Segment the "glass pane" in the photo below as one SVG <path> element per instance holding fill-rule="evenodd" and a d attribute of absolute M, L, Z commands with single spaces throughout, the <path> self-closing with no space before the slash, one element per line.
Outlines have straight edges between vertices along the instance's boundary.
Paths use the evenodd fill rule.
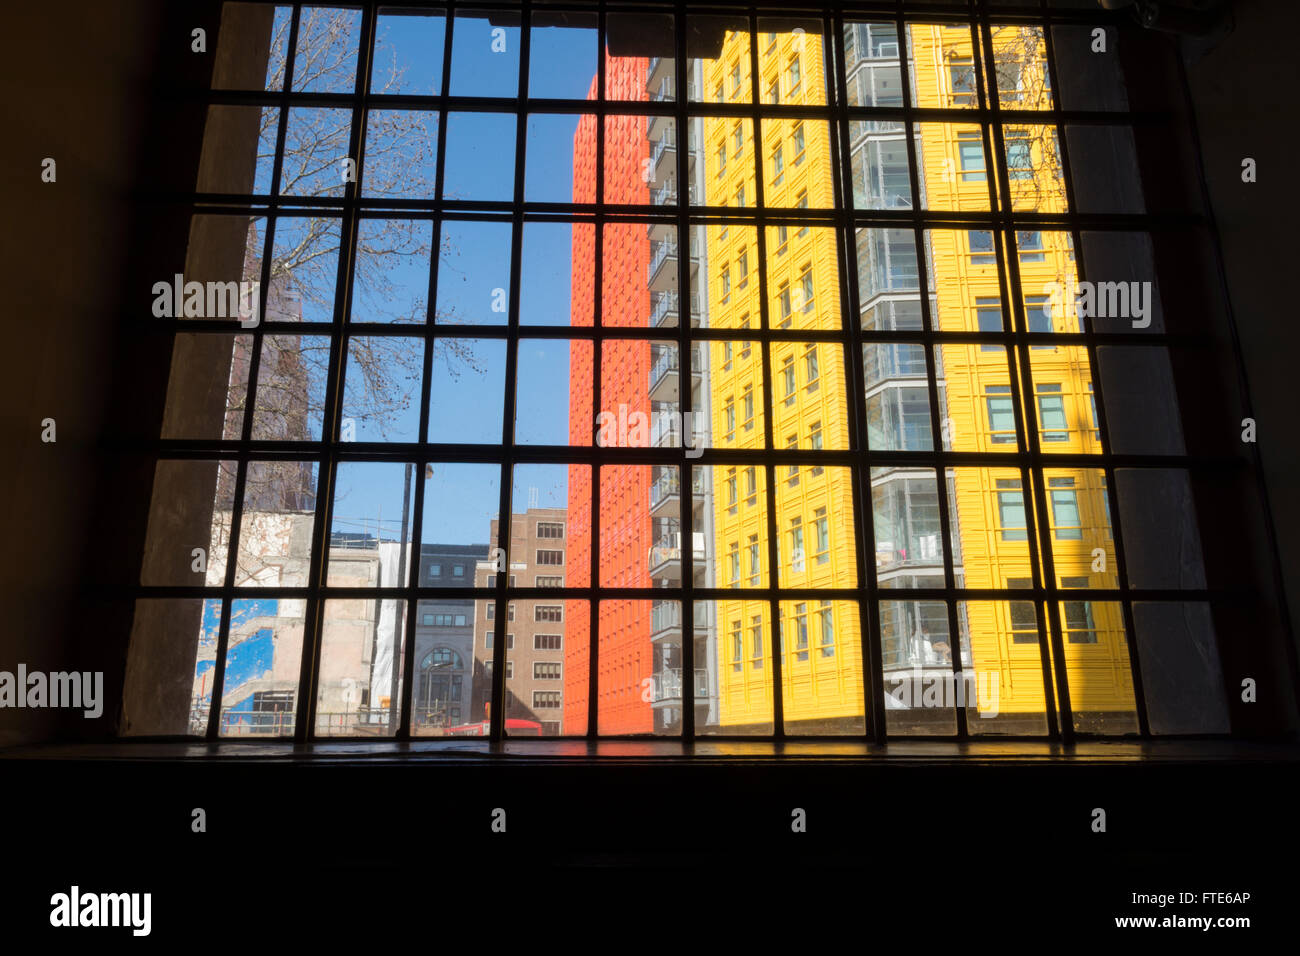
<path fill-rule="evenodd" d="M 417 469 L 412 463 L 340 462 L 337 467 L 331 523 L 330 547 L 327 557 L 327 586 L 352 587 L 403 587 L 410 579 L 410 544 L 413 540 L 412 516 Z"/>
<path fill-rule="evenodd" d="M 419 420 L 425 344 L 423 339 L 403 336 L 349 336 L 347 340 L 347 362 L 340 433 L 340 441 L 419 442 Z"/>
<path fill-rule="evenodd" d="M 692 501 L 695 507 L 697 544 L 697 577 L 705 587 L 749 589 L 770 586 L 767 517 L 767 498 L 765 470 L 761 465 L 728 465 L 698 466 L 693 467 Z M 734 613 L 733 602 L 719 602 L 718 612 L 725 615 Z"/>
<path fill-rule="evenodd" d="M 858 586 L 852 490 L 850 468 L 835 466 L 806 468 L 781 465 L 777 468 L 776 504 L 781 587 L 810 587 L 853 588 Z"/>
<path fill-rule="evenodd" d="M 515 177 L 516 117 L 511 113 L 449 113 L 448 117 L 443 192 L 444 200 L 509 202 L 514 198 Z M 480 90 L 474 95 L 484 95 Z"/>
<path fill-rule="evenodd" d="M 675 99 L 674 20 L 672 14 L 627 14 L 610 12 L 606 19 L 607 43 L 605 62 L 607 100 L 642 100 L 671 101 Z"/>
<path fill-rule="evenodd" d="M 836 231 L 828 227 L 768 226 L 766 235 L 767 259 L 765 263 L 770 327 L 776 329 L 804 329 L 837 330 L 841 328 L 840 295 Z"/>
<path fill-rule="evenodd" d="M 433 224 L 427 220 L 383 219 L 364 219 L 359 222 L 350 321 L 419 324 L 425 324 L 427 320 Z"/>
<path fill-rule="evenodd" d="M 783 658 L 783 687 L 784 731 L 793 735 L 857 735 L 865 733 L 866 728 L 859 607 L 856 601 L 811 600 L 781 602 L 781 639 Z"/>
<path fill-rule="evenodd" d="M 952 735 L 956 733 L 955 708 L 958 704 L 956 690 L 965 686 L 953 679 L 951 630 L 945 602 L 892 600 L 879 602 L 882 649 L 882 668 L 886 730 L 889 735 Z"/>
<path fill-rule="evenodd" d="M 639 587 L 672 586 L 680 584 L 682 572 L 680 469 L 675 466 L 616 465 L 600 467 L 600 587 Z M 695 575 L 702 579 L 704 572 L 704 533 L 696 530 Z"/>
<path fill-rule="evenodd" d="M 352 93 L 357 87 L 357 62 L 363 11 L 353 9 L 326 7 L 303 7 L 300 13 L 296 48 L 293 64 L 293 90 L 297 92 L 324 93 Z"/>
<path fill-rule="evenodd" d="M 689 16 L 687 20 L 687 51 L 692 60 L 687 71 L 692 84 L 688 89 L 688 98 L 694 102 L 717 103 L 752 103 L 750 38 L 747 18 L 740 16 Z"/>
<path fill-rule="evenodd" d="M 433 340 L 433 375 L 430 389 L 429 442 L 499 444 L 501 440 L 505 391 L 506 341 L 499 339 L 439 338 Z"/>
<path fill-rule="evenodd" d="M 382 7 L 377 15 L 375 47 L 370 89 L 372 94 L 437 95 L 441 89 L 446 22 L 444 13 L 439 10 L 404 10 Z"/>
<path fill-rule="evenodd" d="M 185 735 L 201 736 L 206 733 L 211 703 L 217 640 L 221 618 L 220 599 L 141 599 L 136 601 L 126 665 L 121 735 L 126 736 Z M 91 717 L 98 706 L 102 714 L 105 702 L 102 696 L 92 704 L 88 704 L 82 712 Z"/>
<path fill-rule="evenodd" d="M 579 99 L 594 96 L 598 56 L 597 18 L 595 14 L 564 11 L 538 10 L 531 20 L 528 92 L 530 98 L 556 98 Z"/>
<path fill-rule="evenodd" d="M 768 735 L 773 732 L 772 643 L 770 602 L 762 601 L 696 601 L 694 626 L 696 668 L 704 667 L 706 674 L 698 678 L 696 733 L 700 735 Z M 680 633 L 680 621 L 669 613 L 656 620 L 657 632 L 665 635 L 664 641 Z M 707 688 L 707 699 L 702 693 Z"/>
<path fill-rule="evenodd" d="M 920 468 L 874 468 L 871 473 L 877 585 L 882 588 L 944 587 L 944 557 L 942 546 L 937 482 L 933 471 Z"/>
<path fill-rule="evenodd" d="M 598 726 L 601 735 L 638 734 L 680 735 L 684 697 L 680 649 L 674 645 L 650 640 L 652 613 L 655 608 L 672 607 L 680 613 L 680 601 L 611 600 L 599 602 L 599 699 Z M 704 667 L 696 673 L 705 674 Z"/>
<path fill-rule="evenodd" d="M 326 600 L 323 604 L 322 636 L 317 690 L 315 734 L 323 736 L 369 737 L 393 737 L 400 722 L 407 605 L 405 601 L 351 598 Z M 389 570 L 382 549 L 373 560 L 380 567 L 367 575 L 387 580 Z M 394 568 L 394 582 L 400 577 Z"/>
<path fill-rule="evenodd" d="M 436 194 L 438 112 L 403 109 L 370 109 L 367 114 L 362 189 L 362 195 L 369 197 L 422 200 L 433 199 Z"/>
<path fill-rule="evenodd" d="M 218 733 L 223 737 L 287 737 L 293 735 L 299 685 L 305 609 L 305 600 L 262 598 L 231 601 L 231 619 L 225 657 Z"/>
<path fill-rule="evenodd" d="M 521 588 L 586 587 L 590 583 L 591 469 L 588 465 L 520 464 L 514 467 L 512 498 L 515 513 L 509 552 L 513 586 Z"/>
<path fill-rule="evenodd" d="M 512 228 L 509 223 L 446 220 L 442 224 L 439 257 L 436 322 L 440 324 L 506 325 L 509 305 Z"/>
<path fill-rule="evenodd" d="M 524 199 L 528 202 L 551 202 L 555 203 L 594 202 L 595 118 L 589 114 L 532 114 L 528 117 Z M 606 161 L 611 157 L 607 144 Z"/>
<path fill-rule="evenodd" d="M 591 445 L 591 414 L 571 414 L 571 402 L 582 403 L 582 407 L 590 410 L 592 372 L 594 365 L 592 344 L 589 340 L 521 339 L 518 346 L 518 358 L 514 442 L 522 444 L 563 445 Z M 570 388 L 582 382 L 571 395 Z"/>
<path fill-rule="evenodd" d="M 905 26 L 908 39 L 912 102 L 914 106 L 925 108 L 975 108 L 981 106 L 976 79 L 975 46 L 969 24 L 910 23 Z M 891 37 L 886 37 L 883 42 L 887 43 Z"/>
<path fill-rule="evenodd" d="M 781 103 L 792 104 L 825 105 L 827 101 L 827 85 L 825 67 L 828 58 L 824 54 L 824 25 L 820 19 L 762 18 L 758 20 L 760 87 L 765 103 L 775 83 Z"/>
<path fill-rule="evenodd" d="M 281 161 L 280 194 L 285 196 L 322 197 L 343 197 L 348 168 L 339 159 L 349 157 L 352 109 L 321 107 L 290 107 L 286 130 L 284 151 Z"/>
<path fill-rule="evenodd" d="M 921 121 L 915 126 L 921 142 L 919 155 L 923 205 L 925 209 L 945 211 L 988 211 L 990 207 L 988 174 L 989 169 L 981 125 L 975 124 L 953 124 Z M 1026 169 L 1029 184 L 1020 186 L 1026 194 L 1036 183 L 1032 169 Z M 1017 162 L 1026 160 L 1024 152 L 1016 152 Z M 1036 208 L 1031 205 L 1020 208 Z"/>
<path fill-rule="evenodd" d="M 520 325 L 570 325 L 589 326 L 593 324 L 594 293 L 594 226 L 582 223 L 526 222 L 523 229 L 523 237 L 520 316 Z"/>
<path fill-rule="evenodd" d="M 229 516 L 233 503 L 236 461 L 164 460 L 158 462 L 154 472 L 153 491 L 148 520 L 144 558 L 139 581 L 144 586 L 224 586 L 228 544 L 222 533 L 229 528 Z"/>
<path fill-rule="evenodd" d="M 251 461 L 247 465 L 234 585 L 246 587 L 308 587 L 311 541 L 315 515 L 318 463 L 305 461 Z M 222 513 L 217 519 L 221 527 L 216 533 L 221 540 L 229 541 L 230 515 Z M 218 500 L 226 495 L 218 483 Z"/>
<path fill-rule="evenodd" d="M 454 587 L 491 586 L 496 583 L 489 577 L 486 581 L 476 578 L 477 562 L 489 560 L 491 549 L 499 547 L 493 529 L 500 510 L 500 465 L 433 461 L 424 465 L 425 495 L 421 534 L 422 547 L 419 585 L 423 587 Z"/>
<path fill-rule="evenodd" d="M 1045 735 L 1047 730 L 1042 659 L 1040 648 L 1036 604 L 1031 601 L 967 601 L 958 603 L 959 624 L 962 628 L 962 652 L 963 680 L 956 686 L 964 692 L 968 731 L 973 735 L 985 734 Z"/>
<path fill-rule="evenodd" d="M 274 164 L 279 112 L 278 108 L 222 105 L 209 105 L 196 188 L 200 192 L 268 195 L 271 191 L 271 182 Z"/>
<path fill-rule="evenodd" d="M 517 24 L 508 25 L 510 18 L 474 11 L 456 13 L 453 30 L 451 86 L 449 93 L 453 96 L 517 97 L 519 93 L 519 66 L 520 30 Z"/>

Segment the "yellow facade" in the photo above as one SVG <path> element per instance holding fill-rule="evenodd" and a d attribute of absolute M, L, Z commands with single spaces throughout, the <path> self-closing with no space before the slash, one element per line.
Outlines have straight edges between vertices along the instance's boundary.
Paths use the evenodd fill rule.
<path fill-rule="evenodd" d="M 850 481 L 847 470 L 777 467 L 774 505 L 761 468 L 715 468 L 714 543 L 720 587 L 853 587 L 857 580 Z M 772 328 L 840 329 L 836 236 L 831 228 L 768 227 L 764 263 L 752 227 L 708 225 L 705 263 L 710 326 L 740 330 L 759 327 L 758 268 L 765 268 Z M 764 121 L 759 156 L 749 120 L 706 118 L 702 145 L 708 205 L 754 205 L 757 165 L 767 208 L 833 207 L 829 130 L 821 121 Z M 785 719 L 813 730 L 858 726 L 864 713 L 860 629 L 856 605 L 788 601 L 781 604 Z M 1034 509 L 1031 487 L 1017 488 L 1019 469 L 957 468 L 950 475 L 958 583 L 971 588 L 1006 588 L 1032 578 L 1029 538 L 1013 518 L 1017 490 L 1026 510 Z M 849 447 L 845 357 L 838 345 L 818 343 L 815 366 L 808 361 L 808 343 L 779 342 L 771 347 L 774 447 Z M 1055 574 L 1060 586 L 1117 587 L 1115 558 L 1101 470 L 1047 467 L 1044 471 Z M 979 709 L 1008 715 L 1044 713 L 1045 702 L 1039 646 L 1007 601 L 970 601 L 959 610 L 979 687 L 995 672 L 996 699 L 979 701 Z M 1012 452 L 1019 446 L 993 423 L 989 401 L 1020 390 L 1004 348 L 950 343 L 936 353 L 946 446 L 955 451 Z M 1120 604 L 1097 601 L 1060 607 L 1072 704 L 1075 714 L 1131 714 L 1135 705 Z M 725 600 L 718 607 L 720 723 L 724 729 L 771 724 L 770 607 L 763 601 Z M 980 331 L 979 315 L 1000 309 L 1011 328 L 1014 312 L 1001 289 L 992 245 L 976 247 L 966 229 L 938 229 L 927 234 L 935 323 L 943 331 Z M 1099 453 L 1086 348 L 1050 345 L 1029 351 L 1035 400 L 1043 400 L 1038 442 L 1045 453 Z M 921 183 L 929 210 L 987 211 L 998 164 L 983 156 L 979 124 L 917 123 Z M 734 341 L 709 343 L 713 443 L 720 448 L 763 448 L 762 347 L 738 335 Z M 1020 266 L 1020 302 L 1049 316 L 1054 333 L 1080 330 L 1060 298 L 1040 304 L 1076 276 L 1069 233 L 1044 231 L 1002 251 Z M 767 103 L 774 83 L 781 103 L 823 103 L 826 88 L 820 39 L 812 35 L 759 33 L 760 88 Z M 1014 209 L 1050 212 L 1066 209 L 1052 129 L 1006 124 Z M 972 55 L 969 31 L 913 25 L 911 40 L 916 105 L 947 107 L 964 105 L 958 66 Z M 995 52 L 1020 64 L 1000 95 L 1003 109 L 1034 107 L 1049 97 L 1036 35 L 1008 28 L 994 37 Z M 729 34 L 718 59 L 705 62 L 704 89 L 747 102 L 750 87 L 748 41 Z M 765 503 L 774 506 L 782 567 L 779 583 L 769 577 Z M 830 610 L 834 644 L 823 647 L 822 615 Z M 749 549 L 756 546 L 758 576 L 752 579 Z M 797 528 L 802 529 L 802 561 L 796 561 Z M 828 525 L 824 537 L 814 530 L 822 517 Z M 1123 721 L 1095 727 L 1126 730 Z"/>

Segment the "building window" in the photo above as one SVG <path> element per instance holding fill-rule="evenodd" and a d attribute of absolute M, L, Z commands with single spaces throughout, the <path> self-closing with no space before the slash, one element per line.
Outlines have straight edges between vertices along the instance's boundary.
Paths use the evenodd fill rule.
<path fill-rule="evenodd" d="M 564 552 L 561 550 L 536 550 L 536 564 L 556 566 L 564 564 Z"/>
<path fill-rule="evenodd" d="M 728 470 L 728 476 L 726 481 L 727 495 L 727 502 L 730 514 L 736 514 L 738 509 L 738 484 L 735 467 Z"/>
<path fill-rule="evenodd" d="M 564 524 L 559 522 L 538 522 L 537 527 L 537 538 L 543 538 L 562 539 L 564 536 Z"/>
<path fill-rule="evenodd" d="M 1058 384 L 1040 384 L 1036 386 L 1041 442 L 1065 442 L 1069 440 L 1069 432 L 1062 393 L 1062 386 Z"/>
<path fill-rule="evenodd" d="M 823 450 L 823 436 L 820 422 L 815 422 L 810 426 L 809 441 L 809 445 L 812 450 L 817 451 Z M 822 474 L 824 469 L 819 464 L 810 468 L 810 476 L 816 477 Z"/>
<path fill-rule="evenodd" d="M 988 230 L 974 230 L 967 233 L 972 265 L 990 265 L 995 264 L 996 260 L 994 249 L 993 232 Z"/>
<path fill-rule="evenodd" d="M 534 649 L 538 650 L 557 651 L 562 650 L 563 638 L 562 634 L 550 634 L 538 633 L 534 635 Z"/>
<path fill-rule="evenodd" d="M 737 259 L 738 275 L 738 288 L 743 288 L 747 287 L 749 270 L 748 263 L 748 250 L 741 250 Z"/>
<path fill-rule="evenodd" d="M 742 670 L 743 652 L 743 645 L 741 621 L 736 619 L 731 625 L 732 653 L 732 668 L 733 672 L 738 672 Z"/>
<path fill-rule="evenodd" d="M 999 522 L 1002 541 L 1027 541 L 1027 530 L 1023 498 L 1020 479 L 996 479 Z"/>
<path fill-rule="evenodd" d="M 717 150 L 717 178 L 723 178 L 726 170 L 727 152 L 725 142 L 718 145 Z"/>
<path fill-rule="evenodd" d="M 561 707 L 562 692 L 558 691 L 533 691 L 532 695 L 533 707 L 534 710 L 548 709 L 556 709 Z"/>
<path fill-rule="evenodd" d="M 802 163 L 805 153 L 805 136 L 804 127 L 802 122 L 796 122 L 793 127 L 792 136 L 794 147 L 794 164 L 798 165 Z"/>
<path fill-rule="evenodd" d="M 548 575 L 550 576 L 538 575 L 535 580 L 535 586 L 540 588 L 563 587 L 563 576 L 558 576 Z"/>
<path fill-rule="evenodd" d="M 743 426 L 746 431 L 752 430 L 754 426 L 754 398 L 752 386 L 746 386 L 742 398 L 743 422 Z"/>
<path fill-rule="evenodd" d="M 819 366 L 817 345 L 813 345 L 806 350 L 804 358 L 805 362 L 805 388 L 807 392 L 812 392 L 817 390 L 819 386 Z"/>
<path fill-rule="evenodd" d="M 1049 477 L 1047 483 L 1052 509 L 1056 540 L 1081 540 L 1083 536 L 1078 505 L 1077 493 L 1074 487 L 1074 479 L 1069 477 Z"/>
<path fill-rule="evenodd" d="M 1042 262 L 1046 261 L 1046 254 L 1044 250 L 1042 235 L 1041 231 L 1018 231 L 1016 235 L 1019 256 L 1021 263 Z"/>
<path fill-rule="evenodd" d="M 1026 317 L 1029 333 L 1053 333 L 1053 328 L 1050 307 L 1050 300 L 1048 296 L 1029 296 L 1025 298 Z M 1045 348 L 1050 349 L 1055 347 L 1050 345 L 1035 345 L 1030 347 L 1041 349 Z"/>
<path fill-rule="evenodd" d="M 755 615 L 751 619 L 750 633 L 751 637 L 752 659 L 752 669 L 763 669 L 763 646 L 762 623 L 761 615 Z"/>
<path fill-rule="evenodd" d="M 975 301 L 975 307 L 978 331 L 1002 333 L 1004 329 L 1000 301 L 998 297 L 977 297 Z M 980 349 L 984 352 L 996 352 L 1004 350 L 1002 346 L 994 344 L 981 344 Z"/>
<path fill-rule="evenodd" d="M 798 515 L 790 519 L 791 566 L 793 572 L 797 574 L 804 572 L 804 542 L 802 520 Z"/>
<path fill-rule="evenodd" d="M 960 177 L 962 182 L 982 182 L 986 181 L 983 146 L 980 133 L 957 133 L 957 142 L 960 165 Z"/>
<path fill-rule="evenodd" d="M 835 639 L 833 621 L 833 608 L 830 600 L 821 600 L 818 614 L 820 629 L 820 648 L 822 657 L 830 657 L 834 655 L 835 647 Z"/>
<path fill-rule="evenodd" d="M 746 483 L 746 502 L 749 506 L 754 504 L 757 496 L 756 469 L 754 466 L 750 466 L 745 469 Z"/>
<path fill-rule="evenodd" d="M 814 512 L 815 558 L 818 565 L 829 563 L 830 557 L 829 526 L 828 522 L 827 511 L 825 507 L 817 507 Z"/>
<path fill-rule="evenodd" d="M 533 680 L 558 680 L 562 679 L 561 670 L 562 666 L 561 662 L 555 661 L 538 661 L 533 663 Z"/>
<path fill-rule="evenodd" d="M 773 185 L 779 185 L 783 182 L 784 176 L 784 161 L 782 144 L 778 143 L 772 154 L 773 175 L 772 180 Z"/>
<path fill-rule="evenodd" d="M 494 643 L 494 634 L 491 630 L 485 633 L 485 647 L 492 650 Z M 514 634 L 508 632 L 506 646 L 508 650 L 514 649 Z"/>
<path fill-rule="evenodd" d="M 740 563 L 739 546 L 738 542 L 733 542 L 730 547 L 728 554 L 729 578 L 732 587 L 738 587 L 740 580 Z"/>
<path fill-rule="evenodd" d="M 749 572 L 749 580 L 750 586 L 757 587 L 760 583 L 760 554 L 757 534 L 749 535 L 748 542 Z"/>
<path fill-rule="evenodd" d="M 1012 644 L 1034 644 L 1038 643 L 1037 619 L 1035 603 L 1031 601 L 1009 601 L 1008 607 Z M 1007 578 L 1007 588 L 1012 589 L 1027 589 L 1031 587 L 1031 578 Z"/>
<path fill-rule="evenodd" d="M 463 578 L 465 575 L 465 566 L 460 564 L 453 565 L 453 577 Z"/>
<path fill-rule="evenodd" d="M 977 93 L 975 71 L 973 57 L 957 57 L 949 60 L 949 74 L 952 104 L 958 106 L 974 106 Z"/>
<path fill-rule="evenodd" d="M 801 65 L 799 56 L 795 55 L 790 61 L 788 67 L 789 89 L 790 96 L 793 98 L 800 88 L 802 79 Z"/>
<path fill-rule="evenodd" d="M 796 384 L 796 377 L 793 356 L 787 356 L 783 361 L 781 371 L 783 386 L 783 397 L 787 406 L 793 405 L 795 400 Z"/>
<path fill-rule="evenodd" d="M 535 605 L 534 622 L 563 622 L 563 605 Z"/>
<path fill-rule="evenodd" d="M 990 385 L 985 387 L 985 398 L 989 421 L 990 441 L 994 444 L 1015 444 L 1017 440 L 1013 403 L 1010 386 Z"/>
<path fill-rule="evenodd" d="M 799 602 L 794 605 L 793 625 L 795 640 L 794 644 L 795 660 L 800 661 L 807 661 L 809 657 L 809 642 L 807 612 L 807 603 Z"/>

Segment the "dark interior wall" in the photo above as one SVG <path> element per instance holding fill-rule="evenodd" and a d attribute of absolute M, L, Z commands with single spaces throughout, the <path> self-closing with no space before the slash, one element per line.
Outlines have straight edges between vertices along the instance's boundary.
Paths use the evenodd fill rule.
<path fill-rule="evenodd" d="M 1183 45 L 1210 201 L 1220 240 L 1226 281 L 1248 383 L 1250 408 L 1258 424 L 1258 450 L 1268 490 L 1293 638 L 1300 628 L 1300 453 L 1297 443 L 1296 355 L 1300 355 L 1300 330 L 1289 290 L 1295 273 L 1294 225 L 1288 221 L 1297 209 L 1293 167 L 1297 151 L 1294 93 L 1297 76 L 1295 38 L 1300 27 L 1300 5 L 1276 0 L 1236 0 L 1231 31 L 1208 48 L 1206 43 L 1186 40 Z M 1252 184 L 1242 182 L 1242 160 L 1256 159 L 1259 180 Z"/>
<path fill-rule="evenodd" d="M 172 343 L 144 332 L 152 282 L 185 269 L 188 212 L 159 198 L 193 188 L 205 115 L 186 94 L 208 87 L 220 16 L 219 2 L 170 3 L 130 0 L 104 6 L 83 0 L 66 6 L 22 5 L 11 10 L 7 33 L 16 39 L 3 63 L 10 143 L 1 163 L 16 204 L 4 234 L 7 277 L 5 399 L 0 405 L 0 488 L 9 538 L 0 593 L 0 669 L 105 670 L 105 711 L 98 722 L 50 710 L 0 710 L 0 746 L 58 737 L 113 735 L 134 606 L 120 595 L 138 579 L 154 471 L 152 459 L 123 450 L 159 436 Z M 1297 452 L 1292 443 L 1291 355 L 1300 354 L 1300 334 L 1287 315 L 1282 217 L 1289 211 L 1285 163 L 1292 155 L 1290 40 L 1300 9 L 1270 0 L 1238 0 L 1235 29 L 1208 52 L 1190 42 L 1188 68 L 1213 211 L 1220 232 L 1229 290 L 1249 380 L 1293 623 L 1300 600 L 1300 502 L 1295 501 Z M 1239 165 L 1245 155 L 1259 162 L 1260 183 L 1242 184 Z M 58 182 L 40 183 L 41 160 L 49 155 L 58 161 Z M 207 28 L 208 54 L 190 52 L 190 30 Z M 41 443 L 41 422 L 46 417 L 57 419 L 58 443 Z M 1201 259 L 1196 269 L 1216 269 L 1213 259 Z"/>
<path fill-rule="evenodd" d="M 138 200 L 144 188 L 192 187 L 201 122 L 190 142 L 176 139 L 187 124 L 170 125 L 159 118 L 185 116 L 184 91 L 209 76 L 218 19 L 216 3 L 163 4 L 149 0 L 122 0 L 109 4 L 81 0 L 70 4 L 17 4 L 6 7 L 6 54 L 0 67 L 8 132 L 0 164 L 12 206 L 3 231 L 6 284 L 0 440 L 6 466 L 0 469 L 0 492 L 8 547 L 0 561 L 0 670 L 106 670 L 104 713 L 97 721 L 50 709 L 0 709 L 0 744 L 112 734 L 119 703 L 109 688 L 119 685 L 131 604 L 108 597 L 114 587 L 139 582 L 138 573 L 113 555 L 142 536 L 153 466 L 124 457 L 120 443 L 145 434 L 157 437 L 159 402 L 147 403 L 165 385 L 171 343 L 140 338 L 140 319 L 148 315 L 148 274 L 168 262 L 152 252 L 172 246 L 184 251 L 184 234 L 150 226 L 155 210 Z M 208 54 L 192 53 L 190 30 L 207 29 Z M 57 182 L 41 182 L 42 159 L 56 159 Z M 41 442 L 41 421 L 56 419 L 57 442 Z"/>

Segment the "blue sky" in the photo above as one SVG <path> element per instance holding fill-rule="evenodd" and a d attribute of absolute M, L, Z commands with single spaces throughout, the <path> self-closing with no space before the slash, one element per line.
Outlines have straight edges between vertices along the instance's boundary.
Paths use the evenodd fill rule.
<path fill-rule="evenodd" d="M 428 441 L 500 443 L 506 343 L 487 339 L 461 340 L 478 371 L 436 344 Z M 498 288 L 509 298 L 510 224 L 453 221 L 444 223 L 435 313 L 455 324 L 505 325 L 506 315 L 491 308 Z M 453 113 L 448 116 L 445 193 L 466 199 L 511 200 L 515 157 L 514 115 Z M 433 479 L 425 479 L 425 543 L 486 543 L 491 520 L 499 508 L 500 474 L 496 466 L 435 462 Z M 524 339 L 520 342 L 516 440 L 532 444 L 568 444 L 569 342 Z M 570 323 L 571 230 L 567 224 L 535 224 L 525 226 L 520 300 L 522 325 L 566 325 Z M 487 19 L 457 18 L 454 31 L 450 94 L 514 97 L 518 82 L 519 27 L 505 27 L 497 37 Z M 533 96 L 584 99 L 598 65 L 595 31 L 544 28 L 533 31 L 529 86 Z M 399 464 L 340 465 L 333 530 L 359 531 L 382 518 L 385 536 L 398 538 L 404 473 Z M 375 67 L 386 69 L 393 55 L 406 70 L 400 92 L 437 93 L 440 86 L 444 21 L 438 17 L 380 16 Z M 534 114 L 528 120 L 525 186 L 527 201 L 571 201 L 573 140 L 579 116 Z M 382 300 L 358 286 L 352 312 L 357 319 L 392 321 L 381 313 L 409 314 L 412 304 L 428 294 L 428 266 L 411 263 L 388 274 L 395 295 Z M 536 465 L 519 467 L 512 483 L 516 512 L 528 507 L 530 489 L 536 489 L 539 507 L 564 507 L 567 502 L 567 466 Z M 386 437 L 366 422 L 356 422 L 355 438 L 361 441 L 417 441 L 419 381 L 410 381 L 414 401 L 395 415 Z M 345 384 L 345 407 L 352 404 Z"/>

